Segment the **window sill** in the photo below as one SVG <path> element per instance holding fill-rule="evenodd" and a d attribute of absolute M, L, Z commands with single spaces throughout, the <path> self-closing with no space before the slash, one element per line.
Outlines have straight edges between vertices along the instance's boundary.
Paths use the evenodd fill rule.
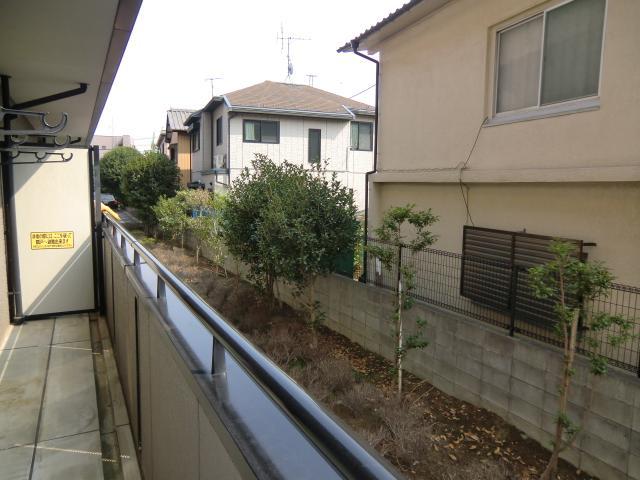
<path fill-rule="evenodd" d="M 592 97 L 591 98 L 575 100 L 552 105 L 549 105 L 534 109 L 499 114 L 488 120 L 484 125 L 488 127 L 533 120 L 577 113 L 596 110 L 600 108 L 600 97 Z"/>
<path fill-rule="evenodd" d="M 229 169 L 227 168 L 212 168 L 214 169 L 210 169 L 202 170 L 200 173 L 204 175 L 213 174 L 225 174 L 229 173 Z"/>

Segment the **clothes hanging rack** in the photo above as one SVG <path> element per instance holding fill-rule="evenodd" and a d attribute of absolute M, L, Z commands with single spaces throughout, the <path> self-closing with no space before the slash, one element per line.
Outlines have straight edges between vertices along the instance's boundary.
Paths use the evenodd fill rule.
<path fill-rule="evenodd" d="M 0 107 L 0 120 L 4 119 L 5 115 L 20 116 L 25 117 L 36 118 L 39 122 L 39 127 L 32 130 L 25 130 L 19 129 L 15 130 L 9 129 L 0 129 L 0 134 L 9 136 L 28 135 L 50 135 L 59 133 L 66 127 L 68 120 L 68 114 L 63 111 L 60 121 L 56 124 L 48 124 L 46 117 L 49 113 L 24 110 L 20 110 L 13 108 Z"/>
<path fill-rule="evenodd" d="M 73 157 L 73 152 L 54 152 L 40 151 L 18 150 L 10 148 L 0 148 L 0 151 L 8 152 L 9 162 L 2 162 L 5 163 L 9 163 L 13 165 L 28 164 L 57 163 L 65 163 L 70 161 Z M 21 154 L 31 154 L 35 156 L 36 160 L 32 161 L 14 162 Z M 59 156 L 60 160 L 46 160 L 51 156 Z"/>
<path fill-rule="evenodd" d="M 69 135 L 37 135 L 41 137 L 50 137 L 54 140 L 50 143 L 45 141 L 43 142 L 27 142 L 29 135 L 13 135 L 9 137 L 10 139 L 9 146 L 27 146 L 31 148 L 42 149 L 55 149 L 64 148 L 75 143 L 77 143 L 81 140 L 79 137 L 73 140 Z"/>

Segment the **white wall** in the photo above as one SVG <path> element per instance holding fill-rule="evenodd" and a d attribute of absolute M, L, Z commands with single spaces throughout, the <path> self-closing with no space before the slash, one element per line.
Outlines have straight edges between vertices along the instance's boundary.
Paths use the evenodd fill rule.
<path fill-rule="evenodd" d="M 351 151 L 350 146 L 350 122 L 345 120 L 241 114 L 231 116 L 230 125 L 230 163 L 231 181 L 238 177 L 243 168 L 250 167 L 256 153 L 268 155 L 274 162 L 288 161 L 295 164 L 307 166 L 311 165 L 308 161 L 308 129 L 321 129 L 321 159 L 328 161 L 328 172 L 336 172 L 340 181 L 354 191 L 354 197 L 359 210 L 364 210 L 365 173 L 373 168 L 373 151 Z M 280 122 L 280 144 L 243 143 L 243 119 L 271 120 Z M 371 118 L 358 118 L 358 121 L 371 121 Z"/>

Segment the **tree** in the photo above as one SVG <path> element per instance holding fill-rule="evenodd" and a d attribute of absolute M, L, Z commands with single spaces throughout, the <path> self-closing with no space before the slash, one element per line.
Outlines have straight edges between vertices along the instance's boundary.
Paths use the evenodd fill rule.
<path fill-rule="evenodd" d="M 383 245 L 367 245 L 367 251 L 380 260 L 384 268 L 389 271 L 396 269 L 396 295 L 394 300 L 393 333 L 396 344 L 395 355 L 395 368 L 397 375 L 397 388 L 399 397 L 402 393 L 403 360 L 409 350 L 425 348 L 428 344 L 423 337 L 423 333 L 426 322 L 419 318 L 415 319 L 416 324 L 415 333 L 404 339 L 404 323 L 403 314 L 413 306 L 413 298 L 409 295 L 414 286 L 415 271 L 411 264 L 402 263 L 402 249 L 408 249 L 413 252 L 417 252 L 434 243 L 436 238 L 427 228 L 438 220 L 431 210 L 417 211 L 412 203 L 401 207 L 392 207 L 384 213 L 381 226 L 374 230 L 377 238 Z M 407 240 L 406 231 L 411 230 L 412 240 Z"/>
<path fill-rule="evenodd" d="M 234 183 L 226 199 L 226 205 L 222 212 L 221 221 L 224 239 L 230 253 L 250 266 L 250 278 L 262 289 L 272 307 L 275 299 L 274 286 L 279 279 L 295 285 L 298 292 L 307 291 L 309 299 L 306 304 L 311 324 L 314 328 L 319 320 L 318 303 L 313 296 L 313 286 L 318 275 L 328 274 L 333 271 L 336 257 L 342 252 L 353 249 L 357 233 L 356 209 L 351 191 L 340 184 L 335 175 L 327 177 L 325 168 L 321 165 L 312 170 L 286 162 L 276 165 L 266 156 L 257 154 L 251 171 L 246 169 Z"/>
<path fill-rule="evenodd" d="M 559 394 L 559 401 L 552 455 L 541 479 L 548 480 L 556 477 L 558 459 L 561 452 L 572 444 L 579 431 L 579 426 L 573 423 L 567 413 L 567 403 L 571 393 L 570 389 L 579 331 L 578 325 L 582 317 L 589 332 L 599 332 L 608 329 L 607 340 L 613 346 L 619 345 L 631 338 L 631 322 L 621 316 L 608 314 L 603 312 L 595 312 L 590 315 L 583 309 L 586 303 L 607 294 L 613 279 L 611 274 L 602 264 L 581 262 L 575 255 L 575 246 L 569 242 L 553 241 L 549 247 L 555 258 L 546 264 L 529 269 L 529 281 L 534 294 L 537 298 L 554 300 L 555 330 L 563 345 L 563 366 Z M 606 359 L 598 354 L 600 342 L 600 335 L 589 335 L 584 338 L 590 350 L 591 373 L 597 375 L 606 374 Z M 614 324 L 617 328 L 608 330 Z"/>
<path fill-rule="evenodd" d="M 173 197 L 179 186 L 180 172 L 177 166 L 166 155 L 155 152 L 146 152 L 145 154 L 128 162 L 123 172 L 121 188 L 129 205 L 137 209 L 148 234 L 156 220 L 153 208 L 161 196 Z"/>
<path fill-rule="evenodd" d="M 142 155 L 139 151 L 131 147 L 117 147 L 106 153 L 100 161 L 100 172 L 101 188 L 102 192 L 111 193 L 119 200 L 124 200 L 121 189 L 121 183 L 124 170 L 127 164 L 133 160 L 141 157 Z"/>
<path fill-rule="evenodd" d="M 184 248 L 184 236 L 189 224 L 189 218 L 187 214 L 187 206 L 183 195 L 180 194 L 184 191 L 180 191 L 173 197 L 161 196 L 156 204 L 152 209 L 160 230 L 164 235 L 173 240 L 180 239 L 181 248 Z"/>
<path fill-rule="evenodd" d="M 198 263 L 201 250 L 205 247 L 209 249 L 211 256 L 210 260 L 217 266 L 222 268 L 226 277 L 226 269 L 224 265 L 225 257 L 225 251 L 221 233 L 220 220 L 219 216 L 221 211 L 224 207 L 225 199 L 222 195 L 202 190 L 188 190 L 185 199 L 187 207 L 192 213 L 189 218 L 188 228 L 192 232 L 196 245 L 196 263 Z"/>

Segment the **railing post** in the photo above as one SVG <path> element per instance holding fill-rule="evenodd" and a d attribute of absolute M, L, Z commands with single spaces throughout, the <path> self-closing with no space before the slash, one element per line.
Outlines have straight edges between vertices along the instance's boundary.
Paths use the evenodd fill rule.
<path fill-rule="evenodd" d="M 158 274 L 157 279 L 157 293 L 156 298 L 159 299 L 165 299 L 166 297 L 166 287 L 165 282 Z"/>
<path fill-rule="evenodd" d="M 509 335 L 514 337 L 515 329 L 516 312 L 518 281 L 518 265 L 512 265 L 511 280 L 510 297 L 510 318 Z"/>
<path fill-rule="evenodd" d="M 212 352 L 211 375 L 218 375 L 226 373 L 225 354 L 225 350 L 223 345 L 212 335 Z"/>

